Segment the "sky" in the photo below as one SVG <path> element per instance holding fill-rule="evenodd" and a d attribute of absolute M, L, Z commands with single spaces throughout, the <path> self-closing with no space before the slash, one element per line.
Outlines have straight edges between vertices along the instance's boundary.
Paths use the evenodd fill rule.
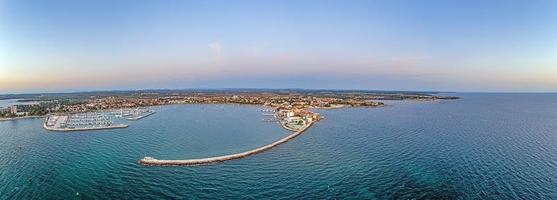
<path fill-rule="evenodd" d="M 484 92 L 557 92 L 557 1 L 516 0 L 428 0 L 308 1 L 304 0 L 290 1 L 252 0 L 248 1 L 124 0 L 67 1 L 57 0 L 0 0 L 0 93 L 57 92 L 100 90 L 210 88 L 288 88 L 447 91 Z"/>

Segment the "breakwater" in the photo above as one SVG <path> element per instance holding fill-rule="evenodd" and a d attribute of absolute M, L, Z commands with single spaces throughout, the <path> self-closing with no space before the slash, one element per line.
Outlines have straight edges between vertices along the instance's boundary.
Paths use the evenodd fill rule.
<path fill-rule="evenodd" d="M 139 160 L 139 164 L 146 166 L 188 166 L 203 165 L 217 163 L 232 160 L 243 158 L 249 156 L 266 151 L 274 147 L 284 143 L 300 135 L 312 125 L 312 123 L 309 123 L 302 127 L 298 131 L 270 144 L 251 150 L 245 152 L 227 155 L 214 157 L 196 159 L 178 160 L 159 160 L 152 157 L 145 157 Z"/>

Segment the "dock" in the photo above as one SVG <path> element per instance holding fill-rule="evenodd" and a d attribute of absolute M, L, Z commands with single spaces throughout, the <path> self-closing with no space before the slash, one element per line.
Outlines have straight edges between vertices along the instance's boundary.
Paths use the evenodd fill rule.
<path fill-rule="evenodd" d="M 214 157 L 196 159 L 180 160 L 159 160 L 148 156 L 143 158 L 138 161 L 140 165 L 149 166 L 189 166 L 204 165 L 218 163 L 243 158 L 259 153 L 269 150 L 272 148 L 284 143 L 300 135 L 312 125 L 312 123 L 308 123 L 297 131 L 279 140 L 267 145 L 251 150 L 245 152 L 227 155 Z"/>
<path fill-rule="evenodd" d="M 132 121 L 141 119 L 149 116 L 155 113 L 154 111 L 150 111 L 140 115 L 130 117 L 126 117 L 127 120 L 132 120 Z"/>

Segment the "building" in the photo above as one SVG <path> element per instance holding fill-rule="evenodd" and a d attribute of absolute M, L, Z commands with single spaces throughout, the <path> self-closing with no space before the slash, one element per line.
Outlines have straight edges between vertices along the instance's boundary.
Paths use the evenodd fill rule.
<path fill-rule="evenodd" d="M 307 123 L 302 119 L 302 117 L 295 116 L 293 117 L 287 117 L 286 120 L 287 125 L 289 125 L 290 127 L 304 125 Z"/>
<path fill-rule="evenodd" d="M 12 105 L 10 108 L 10 113 L 13 114 L 17 114 L 18 110 L 17 107 L 17 105 Z"/>
<path fill-rule="evenodd" d="M 0 107 L 0 114 L 10 113 L 8 112 L 10 112 L 10 108 L 8 107 L 9 108 Z"/>
<path fill-rule="evenodd" d="M 295 112 L 293 111 L 288 111 L 286 116 L 289 117 L 294 117 L 295 116 Z"/>

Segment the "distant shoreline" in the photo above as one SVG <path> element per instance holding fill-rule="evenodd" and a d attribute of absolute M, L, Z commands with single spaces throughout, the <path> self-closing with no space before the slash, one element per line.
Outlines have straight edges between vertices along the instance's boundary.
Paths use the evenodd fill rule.
<path fill-rule="evenodd" d="M 24 116 L 20 117 L 8 118 L 0 118 L 0 121 L 13 121 L 18 120 L 27 119 L 42 118 L 48 116 L 46 115 L 39 115 L 35 116 Z"/>
<path fill-rule="evenodd" d="M 43 115 L 29 116 L 16 117 L 10 118 L 0 117 L 0 122 L 5 121 L 11 121 L 27 119 L 41 118 L 46 117 L 53 114 L 74 114 L 81 113 L 98 112 L 111 111 L 120 109 L 122 108 L 109 108 L 111 109 L 101 110 L 81 112 L 61 113 L 52 113 Z M 227 102 L 223 103 L 177 103 L 160 105 L 146 106 L 140 106 L 135 108 L 159 107 L 169 106 L 176 105 L 245 105 L 256 106 L 267 107 L 266 105 L 256 104 L 250 104 L 236 103 Z M 377 107 L 386 106 L 388 105 L 374 106 L 355 106 L 341 105 L 337 105 L 339 106 L 329 107 L 309 107 L 309 109 L 321 109 L 325 110 L 334 109 L 350 108 L 361 107 Z M 152 114 L 150 114 L 139 118 L 139 119 L 147 117 L 151 115 Z M 429 100 L 432 101 L 436 101 L 434 100 Z M 399 101 L 401 100 L 397 100 L 395 101 Z"/>

